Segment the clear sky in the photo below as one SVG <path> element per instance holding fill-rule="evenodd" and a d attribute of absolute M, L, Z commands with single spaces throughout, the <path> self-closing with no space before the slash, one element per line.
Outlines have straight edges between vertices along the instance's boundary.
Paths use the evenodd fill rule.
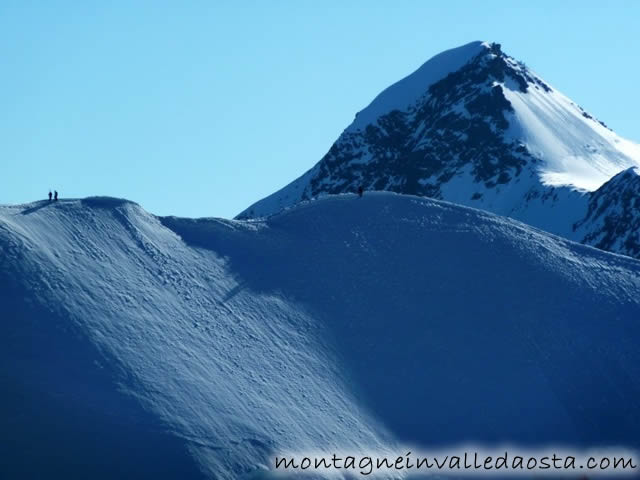
<path fill-rule="evenodd" d="M 521 60 L 545 79 L 623 136 L 640 142 L 640 65 L 639 2 L 538 1 L 532 2 L 478 1 L 259 1 L 58 1 L 0 0 L 0 203 L 20 203 L 43 198 L 51 187 L 58 189 L 63 197 L 109 195 L 135 200 L 152 213 L 163 215 L 230 217 L 302 174 L 322 157 L 359 110 L 365 107 L 379 92 L 443 50 L 476 40 L 497 41 L 507 53 Z"/>

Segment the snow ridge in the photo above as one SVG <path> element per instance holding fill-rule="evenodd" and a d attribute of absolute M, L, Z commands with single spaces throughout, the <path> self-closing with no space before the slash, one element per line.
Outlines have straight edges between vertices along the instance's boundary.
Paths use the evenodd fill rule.
<path fill-rule="evenodd" d="M 441 201 L 412 196 L 367 192 L 364 196 L 338 195 L 303 203 L 264 220 L 156 218 L 131 201 L 103 198 L 0 207 L 0 361 L 2 470 L 13 478 L 115 478 L 124 474 L 138 478 L 262 478 L 273 455 L 283 450 L 386 451 L 399 445 L 445 446 L 463 442 L 639 446 L 640 338 L 640 262 L 565 240 L 503 217 Z M 622 184 L 637 185 L 630 172 L 617 179 Z"/>

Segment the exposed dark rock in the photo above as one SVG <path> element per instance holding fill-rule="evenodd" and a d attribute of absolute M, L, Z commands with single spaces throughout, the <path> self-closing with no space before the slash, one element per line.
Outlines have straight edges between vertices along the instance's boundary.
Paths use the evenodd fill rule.
<path fill-rule="evenodd" d="M 574 225 L 575 230 L 583 229 L 588 232 L 581 241 L 590 244 L 602 249 L 615 251 L 635 257 L 640 257 L 640 174 L 633 168 L 629 168 L 615 176 L 596 191 L 591 194 L 587 214 L 584 219 Z"/>
<path fill-rule="evenodd" d="M 513 111 L 499 83 L 504 83 L 507 77 L 511 78 L 522 92 L 526 92 L 532 77 L 514 61 L 502 53 L 498 44 L 494 44 L 464 67 L 432 85 L 421 99 L 406 112 L 396 110 L 380 117 L 376 123 L 368 125 L 363 131 L 347 132 L 334 144 L 319 164 L 318 172 L 312 179 L 304 197 L 309 198 L 322 193 L 341 193 L 353 190 L 358 183 L 369 189 L 383 189 L 404 193 L 441 198 L 440 186 L 467 167 L 475 181 L 489 187 L 506 183 L 520 174 L 527 162 L 536 162 L 524 145 L 505 142 L 504 133 L 509 125 L 504 113 Z M 359 162 L 367 153 L 372 157 L 366 162 Z"/>

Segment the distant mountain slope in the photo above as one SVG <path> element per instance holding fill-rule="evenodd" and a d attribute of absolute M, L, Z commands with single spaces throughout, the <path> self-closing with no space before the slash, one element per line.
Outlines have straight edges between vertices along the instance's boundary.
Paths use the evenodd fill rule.
<path fill-rule="evenodd" d="M 621 170 L 640 165 L 640 146 L 620 137 L 532 72 L 523 64 L 503 53 L 499 45 L 475 42 L 437 55 L 415 72 L 383 92 L 357 116 L 318 164 L 294 182 L 243 211 L 237 218 L 255 218 L 270 215 L 303 200 L 326 194 L 353 192 L 361 185 L 368 190 L 383 190 L 443 199 L 512 217 L 548 231 L 590 244 L 594 233 L 583 231 L 583 237 L 576 236 L 572 225 L 584 219 L 590 200 L 589 192 L 596 190 Z M 613 242 L 617 252 L 634 255 L 623 243 Z"/>
<path fill-rule="evenodd" d="M 443 445 L 465 441 L 640 446 L 640 322 L 640 262 L 573 243 L 492 214 L 424 198 L 381 193 L 363 196 L 342 195 L 305 203 L 263 221 L 156 218 L 131 201 L 101 198 L 0 208 L 0 390 L 0 468 L 12 478 L 242 478 L 260 471 L 280 450 L 384 450 L 400 444 Z"/>
<path fill-rule="evenodd" d="M 583 237 L 585 242 L 606 250 L 622 252 L 640 259 L 640 174 L 637 168 L 630 168 L 616 175 L 612 179 L 590 195 L 588 210 L 586 217 L 575 225 L 579 238 Z"/>

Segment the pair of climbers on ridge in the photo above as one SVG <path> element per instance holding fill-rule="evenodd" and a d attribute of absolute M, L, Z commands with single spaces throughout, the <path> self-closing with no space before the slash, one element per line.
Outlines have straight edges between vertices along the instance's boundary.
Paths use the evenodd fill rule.
<path fill-rule="evenodd" d="M 59 200 L 58 199 L 58 194 L 57 190 L 54 190 L 53 199 L 55 201 Z M 49 201 L 52 201 L 52 193 L 50 190 L 48 194 Z"/>

